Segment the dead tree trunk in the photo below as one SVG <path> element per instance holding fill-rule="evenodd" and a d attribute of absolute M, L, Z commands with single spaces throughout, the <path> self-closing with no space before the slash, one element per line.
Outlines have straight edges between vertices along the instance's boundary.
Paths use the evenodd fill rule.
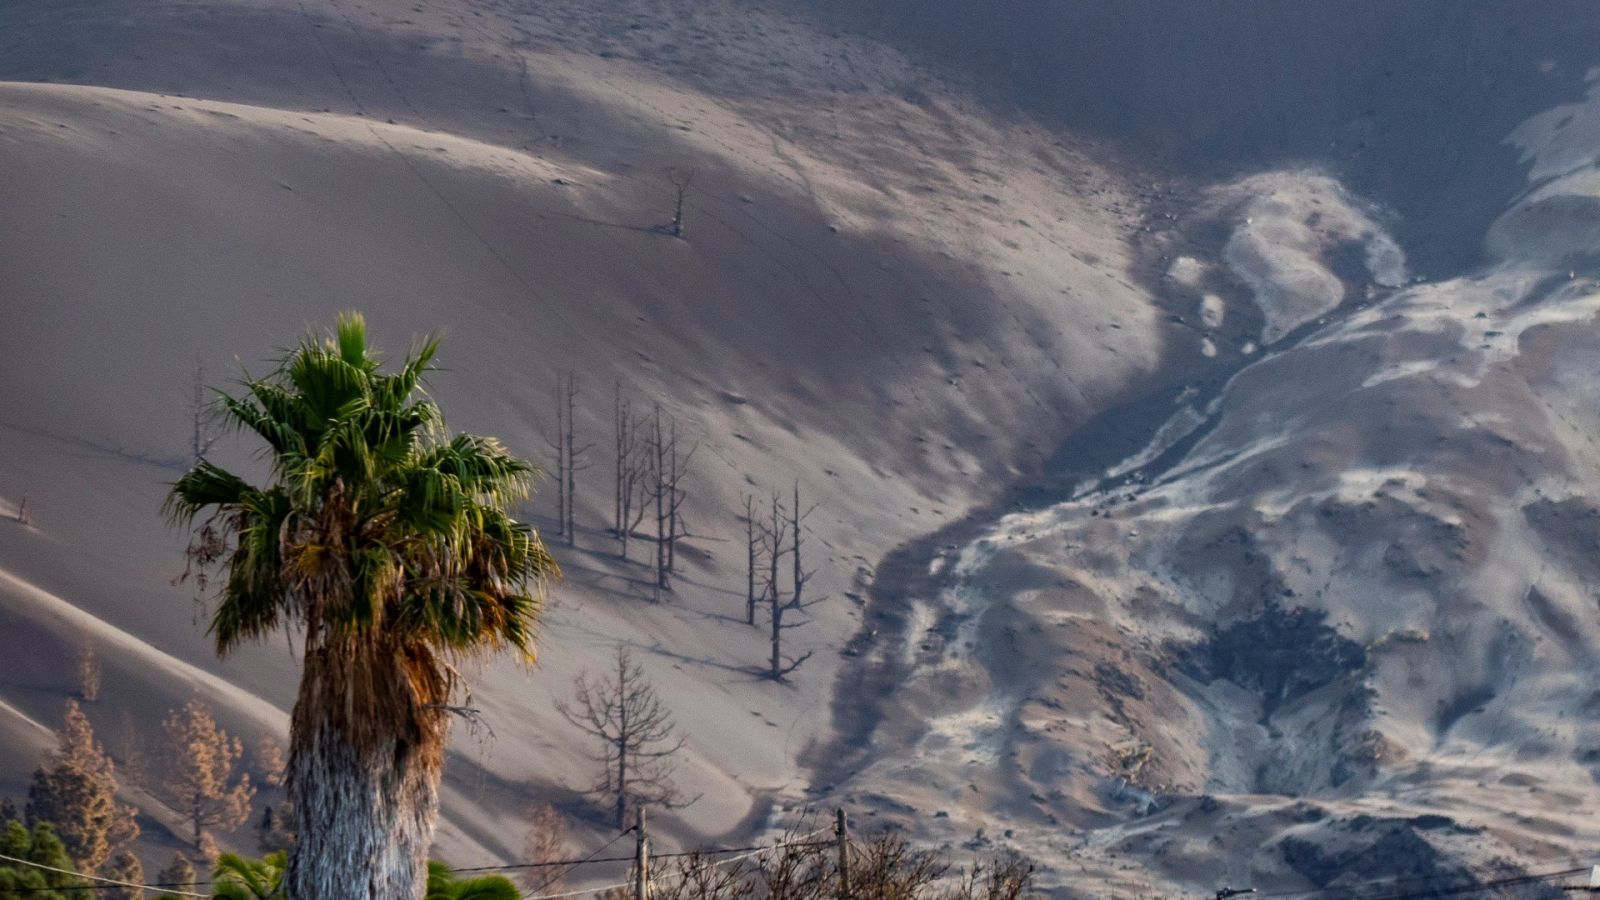
<path fill-rule="evenodd" d="M 626 515 L 624 492 L 626 482 L 625 470 L 630 461 L 628 422 L 630 411 L 622 396 L 620 380 L 614 384 L 614 415 L 613 419 L 614 433 L 613 447 L 614 461 L 614 491 L 613 530 L 622 546 L 622 554 L 626 559 L 626 535 L 624 530 Z"/>
<path fill-rule="evenodd" d="M 641 444 L 638 438 L 645 423 L 643 417 L 635 414 L 629 401 L 624 398 L 619 383 L 616 388 L 614 433 L 615 475 L 615 529 L 623 559 L 627 560 L 630 540 L 644 520 L 649 498 L 648 470 L 651 463 L 648 442 Z"/>
<path fill-rule="evenodd" d="M 801 511 L 799 488 L 795 484 L 793 504 L 786 517 L 783 505 L 776 495 L 771 498 L 770 523 L 763 528 L 763 540 L 767 566 L 767 575 L 762 596 L 768 604 L 770 632 L 770 656 L 768 676 L 779 682 L 796 670 L 813 655 L 811 650 L 797 656 L 785 656 L 782 645 L 784 632 L 809 624 L 809 620 L 785 620 L 787 613 L 801 614 L 819 600 L 807 598 L 805 589 L 813 574 L 804 568 L 802 554 L 804 520 L 809 511 Z M 785 597 L 780 581 L 781 560 L 787 554 L 791 559 L 791 589 Z"/>
<path fill-rule="evenodd" d="M 813 574 L 804 569 L 802 557 L 803 521 L 809 514 L 809 510 L 802 511 L 799 486 L 796 480 L 793 489 L 793 501 L 790 524 L 792 544 L 792 602 L 796 608 L 803 608 L 806 604 L 804 597 L 804 589 Z"/>
<path fill-rule="evenodd" d="M 758 557 L 757 525 L 753 495 L 746 495 L 744 499 L 747 540 L 747 578 L 746 619 L 748 625 L 754 626 L 758 598 L 756 588 Z"/>
<path fill-rule="evenodd" d="M 654 406 L 653 428 L 651 444 L 652 466 L 652 496 L 655 516 L 656 582 L 658 600 L 660 591 L 670 591 L 670 579 L 666 563 L 667 557 L 668 528 L 667 521 L 670 502 L 668 495 L 667 460 L 668 449 L 664 434 L 660 404 Z"/>
<path fill-rule="evenodd" d="M 191 408 L 192 426 L 192 452 L 193 462 L 198 463 L 209 450 L 215 441 L 215 437 L 211 432 L 211 419 L 204 400 L 205 384 L 205 372 L 202 364 L 197 362 L 193 376 Z"/>
<path fill-rule="evenodd" d="M 675 573 L 676 543 L 686 535 L 681 509 L 688 495 L 680 485 L 698 445 L 691 447 L 686 454 L 680 451 L 675 419 L 664 422 L 659 402 L 654 408 L 651 434 L 647 443 L 650 475 L 648 497 L 653 503 L 655 516 L 656 568 L 656 591 L 671 591 L 671 576 Z"/>
<path fill-rule="evenodd" d="M 566 484 L 563 492 L 565 504 L 563 528 L 568 544 L 572 544 L 575 539 L 575 472 L 591 468 L 585 457 L 593 448 L 593 444 L 577 445 L 575 436 L 576 400 L 578 393 L 574 372 L 568 370 L 565 394 L 566 413 L 565 417 L 566 427 L 565 441 L 566 447 Z"/>
<path fill-rule="evenodd" d="M 674 187 L 674 211 L 670 229 L 672 236 L 682 239 L 683 233 L 684 205 L 687 192 L 693 180 L 694 171 L 682 172 L 674 170 L 669 173 L 669 177 Z"/>
<path fill-rule="evenodd" d="M 574 372 L 557 373 L 555 400 L 557 424 L 555 437 L 545 439 L 556 453 L 557 513 L 557 534 L 570 545 L 575 540 L 575 473 L 591 467 L 583 460 L 593 445 L 578 445 L 575 430 L 576 400 L 578 393 Z"/>
<path fill-rule="evenodd" d="M 679 457 L 677 428 L 675 419 L 670 422 L 669 454 L 668 452 L 669 472 L 666 486 L 668 498 L 668 530 L 665 567 L 669 575 L 676 574 L 675 561 L 676 544 L 683 532 L 681 510 L 683 494 L 679 487 L 682 470 L 682 464 Z"/>
<path fill-rule="evenodd" d="M 782 664 L 781 641 L 784 628 L 782 620 L 786 604 L 779 579 L 782 558 L 785 553 L 784 542 L 787 527 L 779 497 L 775 493 L 770 500 L 770 523 L 766 531 L 768 574 L 763 592 L 769 608 L 770 642 L 770 656 L 769 677 L 781 681 Z"/>

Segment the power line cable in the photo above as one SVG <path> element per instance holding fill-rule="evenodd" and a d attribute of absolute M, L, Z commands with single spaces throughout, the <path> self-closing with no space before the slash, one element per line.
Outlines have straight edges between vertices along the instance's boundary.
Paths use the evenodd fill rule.
<path fill-rule="evenodd" d="M 707 852 L 734 852 L 745 851 L 741 855 L 711 863 L 708 867 L 723 866 L 773 850 L 795 846 L 828 846 L 832 842 L 807 842 L 803 840 L 829 830 L 825 828 L 800 836 L 799 840 L 783 842 L 772 845 L 749 848 L 730 848 L 723 850 L 682 852 L 667 854 L 650 854 L 650 859 L 680 858 L 701 855 Z M 559 900 L 587 894 L 603 893 L 621 888 L 633 888 L 633 882 L 629 881 L 604 886 L 587 888 L 555 894 L 524 894 L 524 900 Z M 617 861 L 634 861 L 632 856 L 603 860 L 588 860 L 592 862 Z M 555 878 L 547 881 L 541 887 L 554 883 Z"/>
<path fill-rule="evenodd" d="M 734 853 L 738 855 L 709 864 L 710 868 L 724 866 L 777 849 L 800 846 L 808 847 L 827 846 L 832 842 L 817 842 L 807 840 L 829 829 L 824 828 L 799 836 L 795 839 L 770 845 L 733 848 L 721 848 L 648 855 L 653 860 L 684 858 L 713 854 Z M 632 887 L 632 881 L 555 894 L 538 894 L 540 890 L 558 881 L 574 868 L 587 863 L 617 862 L 621 861 L 634 862 L 634 856 L 621 857 L 595 858 L 595 853 L 591 856 L 575 862 L 560 874 L 548 879 L 529 893 L 523 895 L 524 900 L 555 900 L 584 894 L 599 893 L 615 889 Z M 476 869 L 461 869 L 456 872 L 489 871 L 510 867 L 481 867 Z M 634 829 L 630 828 L 612 839 L 610 843 L 597 850 L 597 854 Z M 539 864 L 516 865 L 520 868 Z"/>
<path fill-rule="evenodd" d="M 633 832 L 637 826 L 630 826 L 620 832 L 609 841 L 583 859 L 568 866 L 550 877 L 527 893 L 523 894 L 523 898 L 530 898 L 537 894 L 545 888 L 559 881 L 578 866 L 598 861 L 594 859 L 625 836 Z"/>
<path fill-rule="evenodd" d="M 535 895 L 524 895 L 524 900 L 559 900 L 559 898 L 567 898 L 596 893 L 603 893 L 622 888 L 631 888 L 633 884 L 631 881 L 597 887 L 587 888 L 555 894 Z"/>
<path fill-rule="evenodd" d="M 1567 869 L 1536 874 L 1527 874 L 1479 883 L 1475 885 L 1449 888 L 1418 888 L 1397 893 L 1360 896 L 1356 900 L 1407 900 L 1414 897 L 1446 896 L 1473 892 L 1518 884 L 1530 883 L 1589 872 L 1589 866 Z M 1409 878 L 1380 880 L 1336 887 L 1318 888 L 1256 894 L 1261 898 L 1313 897 L 1317 895 L 1332 894 L 1349 897 L 1366 890 L 1393 889 L 1408 885 L 1424 886 L 1444 881 L 1444 876 L 1420 876 Z M 1461 875 L 1471 877 L 1474 870 L 1468 869 Z"/>
<path fill-rule="evenodd" d="M 0 854 L 0 860 L 7 861 L 44 870 L 97 882 L 102 886 L 98 889 L 113 887 L 127 887 L 139 889 L 153 889 L 162 890 L 165 886 L 148 885 L 99 877 L 75 872 L 16 857 Z M 165 890 L 166 893 L 181 896 L 208 898 L 210 895 L 183 890 Z M 81 888 L 48 888 L 48 890 L 73 890 Z M 17 889 L 7 892 L 22 892 Z"/>
<path fill-rule="evenodd" d="M 774 850 L 789 847 L 807 847 L 830 846 L 834 843 L 830 841 L 811 841 L 807 839 L 832 829 L 822 828 L 808 834 L 798 836 L 795 840 L 782 842 L 769 846 L 753 848 L 749 848 L 749 852 L 709 864 L 708 869 L 727 865 Z M 681 856 L 690 854 L 676 854 Z"/>
<path fill-rule="evenodd" d="M 1 859 L 104 882 L 99 884 L 73 886 L 69 888 L 47 887 L 10 889 L 5 893 L 29 893 L 66 890 L 107 890 L 119 887 L 133 887 L 187 896 L 209 897 L 209 894 L 192 894 L 176 888 L 211 886 L 220 882 L 207 881 L 134 884 L 56 869 L 7 856 L 0 855 Z M 651 855 L 651 859 L 669 859 L 732 853 L 739 855 L 709 865 L 722 866 L 777 849 L 799 846 L 806 847 L 828 846 L 832 842 L 808 842 L 803 839 L 820 834 L 820 830 L 793 840 L 770 845 L 703 849 Z M 634 856 L 593 857 L 586 858 L 450 869 L 453 874 L 469 874 L 562 866 L 570 870 L 582 865 L 634 861 Z M 571 896 L 572 894 L 545 895 L 541 900 Z M 592 893 L 606 888 L 589 888 L 575 893 Z M 613 839 L 612 843 L 631 832 L 631 828 Z M 601 853 L 609 844 L 596 851 Z M 546 880 L 546 886 L 555 880 Z M 632 886 L 624 883 L 618 887 Z"/>
<path fill-rule="evenodd" d="M 605 857 L 503 864 L 451 869 L 452 873 L 463 874 L 516 870 L 617 862 L 633 862 L 634 855 Z M 666 859 L 734 853 L 762 852 L 786 846 L 795 846 L 796 842 L 785 842 L 780 844 L 721 848 L 709 848 L 669 853 L 650 853 L 651 859 Z"/>
<path fill-rule="evenodd" d="M 21 887 L 0 889 L 0 894 L 8 897 L 13 894 L 26 894 L 47 892 L 72 893 L 91 891 L 112 890 L 122 887 L 135 887 L 145 891 L 159 892 L 164 895 L 178 894 L 177 888 L 192 887 L 202 887 L 219 884 L 213 880 L 180 883 L 151 883 L 135 885 L 118 883 L 114 884 L 88 884 L 65 887 Z M 212 894 L 195 894 L 195 896 L 210 898 Z M 83 878 L 91 877 L 75 872 L 76 877 Z"/>
<path fill-rule="evenodd" d="M 1428 898 L 1463 895 L 1512 886 L 1537 883 L 1560 877 L 1565 877 L 1589 871 L 1586 867 L 1544 873 L 1510 877 L 1481 883 L 1475 885 L 1452 888 L 1437 888 L 1363 898 L 1361 900 L 1413 900 L 1413 898 Z"/>

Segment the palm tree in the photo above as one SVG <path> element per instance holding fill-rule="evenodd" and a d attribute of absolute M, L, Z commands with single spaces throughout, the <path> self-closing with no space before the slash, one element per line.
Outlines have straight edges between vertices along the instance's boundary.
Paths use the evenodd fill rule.
<path fill-rule="evenodd" d="M 508 506 L 528 495 L 536 467 L 509 454 L 493 439 L 446 432 L 439 408 L 422 391 L 439 343 L 435 336 L 420 340 L 396 372 L 385 374 L 367 339 L 363 318 L 342 314 L 331 336 L 309 335 L 262 378 L 243 377 L 239 396 L 219 395 L 220 414 L 236 430 L 248 430 L 266 442 L 271 480 L 259 488 L 203 459 L 173 485 L 164 508 L 173 521 L 189 529 L 204 514 L 189 555 L 199 572 L 222 569 L 210 630 L 220 655 L 283 628 L 304 631 L 304 666 L 291 722 L 289 785 L 298 840 L 287 870 L 287 894 L 295 900 L 331 900 L 351 897 L 422 898 L 426 883 L 425 857 L 437 819 L 438 787 L 459 660 L 509 648 L 531 662 L 533 633 L 545 586 L 560 573 L 536 531 L 511 517 Z"/>

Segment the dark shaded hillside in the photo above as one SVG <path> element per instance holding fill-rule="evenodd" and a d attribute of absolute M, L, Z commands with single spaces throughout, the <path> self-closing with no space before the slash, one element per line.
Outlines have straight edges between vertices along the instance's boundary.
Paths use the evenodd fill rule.
<path fill-rule="evenodd" d="M 1579 97 L 1587 69 L 1600 61 L 1600 5 L 1572 0 L 1532 3 L 1511 0 L 1460 0 L 1272 2 L 1268 0 L 993 0 L 784 0 L 895 43 L 936 64 L 956 69 L 1011 103 L 1125 144 L 1128 149 L 1197 176 L 1216 179 L 1283 162 L 1323 163 L 1357 192 L 1382 199 L 1401 213 L 1400 237 L 1423 274 L 1457 270 L 1476 261 L 1485 228 L 1525 184 L 1524 170 L 1504 138 L 1529 112 Z"/>

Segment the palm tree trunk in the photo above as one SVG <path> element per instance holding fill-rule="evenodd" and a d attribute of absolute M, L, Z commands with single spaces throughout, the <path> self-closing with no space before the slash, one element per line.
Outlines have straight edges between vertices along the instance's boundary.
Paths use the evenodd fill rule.
<path fill-rule="evenodd" d="M 297 841 L 287 873 L 288 896 L 294 900 L 419 900 L 425 895 L 427 854 L 437 819 L 439 781 L 447 722 L 442 711 L 418 695 L 407 676 L 414 670 L 391 649 L 385 661 L 377 647 L 363 651 L 348 647 L 309 651 L 293 718 L 289 784 L 296 822 Z"/>

